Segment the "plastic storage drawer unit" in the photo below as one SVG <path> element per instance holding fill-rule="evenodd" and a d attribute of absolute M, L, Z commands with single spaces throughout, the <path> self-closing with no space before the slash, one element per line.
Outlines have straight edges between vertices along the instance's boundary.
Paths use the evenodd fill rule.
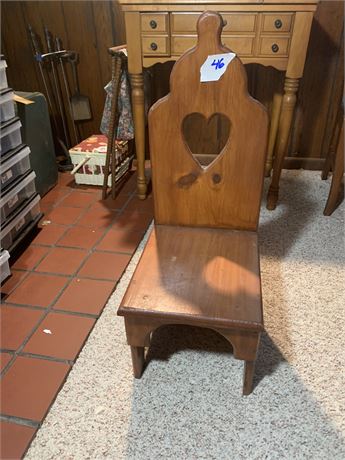
<path fill-rule="evenodd" d="M 40 214 L 40 207 L 39 203 L 40 197 L 37 193 L 28 204 L 25 202 L 11 218 L 1 229 L 0 237 L 1 239 L 1 247 L 8 249 L 12 246 L 16 239 L 25 228 L 28 225 Z"/>
<path fill-rule="evenodd" d="M 32 171 L 24 177 L 19 177 L 16 182 L 12 184 L 6 189 L 2 191 L 2 195 L 0 199 L 0 204 L 1 220 L 2 224 L 8 216 L 12 213 L 25 201 L 29 199 L 34 195 L 36 191 L 35 186 L 35 173 Z"/>
<path fill-rule="evenodd" d="M 10 151 L 6 154 L 0 157 L 0 181 L 2 189 L 6 188 L 10 183 L 17 179 L 18 176 L 23 175 L 30 170 L 30 159 L 29 157 L 30 151 L 29 147 L 22 144 L 18 147 Z"/>
<path fill-rule="evenodd" d="M 1 250 L 0 257 L 0 281 L 1 283 L 11 274 L 8 260 L 10 256 L 7 250 Z"/>
<path fill-rule="evenodd" d="M 14 99 L 13 101 L 14 94 L 13 89 L 9 88 L 0 91 L 0 121 L 3 122 L 10 120 L 10 119 L 15 117 Z"/>
<path fill-rule="evenodd" d="M 5 60 L 1 58 L 0 63 L 0 90 L 8 87 L 6 72 L 7 64 Z"/>
<path fill-rule="evenodd" d="M 21 123 L 18 117 L 16 117 L 2 124 L 1 129 L 0 137 L 1 145 L 0 151 L 1 155 L 5 154 L 10 150 L 15 148 L 22 143 L 21 136 L 20 127 L 21 129 Z"/>

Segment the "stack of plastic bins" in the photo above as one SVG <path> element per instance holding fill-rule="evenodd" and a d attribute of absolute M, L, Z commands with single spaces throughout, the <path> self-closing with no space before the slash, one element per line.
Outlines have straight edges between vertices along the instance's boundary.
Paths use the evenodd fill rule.
<path fill-rule="evenodd" d="M 1 283 L 10 273 L 8 262 L 9 255 L 21 241 L 37 223 L 41 217 L 39 201 L 41 197 L 36 193 L 35 180 L 35 173 L 30 169 L 30 148 L 22 143 L 21 132 L 21 121 L 15 116 L 14 95 L 13 90 L 7 87 L 6 68 L 6 62 L 1 55 L 0 66 L 0 121 L 1 125 L 0 138 L 0 183 L 1 187 L 0 202 L 1 223 L 0 240 L 1 250 L 0 254 L 1 276 Z"/>

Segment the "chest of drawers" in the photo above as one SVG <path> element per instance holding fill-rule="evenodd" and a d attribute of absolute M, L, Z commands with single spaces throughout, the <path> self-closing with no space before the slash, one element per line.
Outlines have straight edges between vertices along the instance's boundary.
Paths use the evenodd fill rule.
<path fill-rule="evenodd" d="M 294 13 L 228 13 L 220 11 L 225 23 L 222 35 L 223 43 L 239 55 L 243 61 L 252 61 L 256 59 L 262 59 L 265 64 L 271 58 L 275 59 L 275 66 L 282 69 L 286 67 L 293 27 Z M 196 25 L 200 12 L 189 12 L 153 13 L 147 12 L 140 15 L 141 32 L 141 46 L 144 65 L 149 65 L 160 57 L 164 62 L 164 58 L 176 59 L 187 50 L 195 45 L 197 40 L 196 31 Z"/>

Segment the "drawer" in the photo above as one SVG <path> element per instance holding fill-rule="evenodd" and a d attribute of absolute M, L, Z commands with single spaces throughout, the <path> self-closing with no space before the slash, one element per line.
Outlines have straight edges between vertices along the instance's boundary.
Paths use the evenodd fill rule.
<path fill-rule="evenodd" d="M 5 279 L 11 275 L 11 271 L 10 271 L 8 259 L 10 258 L 10 255 L 7 250 L 1 250 L 0 257 L 0 282 L 2 283 Z"/>
<path fill-rule="evenodd" d="M 18 117 L 16 117 L 6 122 L 1 124 L 0 137 L 0 154 L 3 155 L 12 149 L 14 149 L 19 146 L 22 142 L 21 133 L 20 129 L 22 125 Z"/>
<path fill-rule="evenodd" d="M 0 199 L 0 205 L 1 221 L 3 222 L 26 200 L 27 200 L 34 195 L 36 191 L 35 182 L 35 174 L 33 171 L 24 177 L 19 177 L 16 182 L 11 185 L 2 191 L 2 196 Z"/>
<path fill-rule="evenodd" d="M 20 176 L 24 174 L 29 171 L 30 167 L 30 161 L 29 157 L 30 151 L 29 147 L 22 145 L 17 148 L 12 150 L 5 155 L 1 156 L 0 162 L 0 185 L 1 189 L 3 189 Z"/>
<path fill-rule="evenodd" d="M 169 55 L 170 52 L 169 47 L 169 36 L 162 36 L 154 35 L 152 36 L 142 36 L 142 51 L 143 55 Z"/>
<path fill-rule="evenodd" d="M 289 43 L 290 39 L 288 37 L 284 38 L 280 37 L 262 37 L 260 43 L 260 49 L 259 54 L 261 55 L 280 56 L 284 55 L 284 56 L 288 55 L 289 47 Z"/>
<path fill-rule="evenodd" d="M 14 93 L 12 89 L 10 88 L 6 88 L 8 89 L 1 90 L 0 93 L 0 121 L 3 122 L 7 121 L 10 119 L 15 117 L 15 104 L 13 99 L 14 97 Z"/>
<path fill-rule="evenodd" d="M 246 14 L 235 14 L 223 13 L 222 16 L 226 23 L 223 29 L 224 32 L 254 32 L 257 14 L 250 13 Z M 196 27 L 198 19 L 202 13 L 189 13 L 171 13 L 171 27 L 172 33 L 196 33 Z"/>
<path fill-rule="evenodd" d="M 267 32 L 289 32 L 291 29 L 293 14 L 282 14 L 276 13 L 278 14 L 263 14 L 263 22 L 262 31 Z"/>
<path fill-rule="evenodd" d="M 197 21 L 201 14 L 202 13 L 191 13 L 185 12 L 187 13 L 171 13 L 171 33 L 182 33 L 184 32 L 188 33 L 196 33 L 196 27 Z"/>
<path fill-rule="evenodd" d="M 236 37 L 228 36 L 224 35 L 223 37 L 222 35 L 222 43 L 227 47 L 240 56 L 249 56 L 253 54 L 253 51 L 254 37 L 244 37 L 246 36 Z"/>
<path fill-rule="evenodd" d="M 197 36 L 195 35 L 193 36 L 172 36 L 171 39 L 171 54 L 174 55 L 180 55 L 197 44 Z"/>
<path fill-rule="evenodd" d="M 147 33 L 145 32 L 152 33 L 156 32 L 159 33 L 168 33 L 168 13 L 154 13 L 156 14 L 148 13 L 141 13 L 141 29 L 142 33 Z"/>
<path fill-rule="evenodd" d="M 254 32 L 255 28 L 257 15 L 255 14 L 221 14 L 226 24 L 223 28 L 223 32 Z"/>
<path fill-rule="evenodd" d="M 222 38 L 222 43 L 233 51 L 240 56 L 247 55 L 245 56 L 252 55 L 253 49 L 254 37 L 247 37 L 243 36 L 239 37 L 235 37 L 224 35 Z M 171 43 L 171 51 L 172 55 L 178 55 L 182 54 L 189 49 L 196 45 L 197 41 L 197 36 L 172 36 Z"/>
<path fill-rule="evenodd" d="M 30 203 L 24 202 L 23 204 L 13 216 L 6 224 L 1 227 L 0 236 L 0 243 L 2 248 L 7 249 L 12 245 L 19 236 L 22 231 L 40 214 L 40 197 L 37 193 L 29 202 Z"/>

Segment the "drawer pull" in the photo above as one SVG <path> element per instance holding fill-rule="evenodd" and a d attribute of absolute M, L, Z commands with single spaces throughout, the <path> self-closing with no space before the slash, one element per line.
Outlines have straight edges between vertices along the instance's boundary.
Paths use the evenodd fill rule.
<path fill-rule="evenodd" d="M 153 41 L 150 45 L 150 48 L 154 51 L 156 51 L 158 47 L 156 43 L 154 42 Z"/>
<path fill-rule="evenodd" d="M 276 19 L 274 24 L 275 24 L 276 29 L 280 29 L 282 26 L 282 21 L 280 19 Z"/>
<path fill-rule="evenodd" d="M 149 24 L 151 25 L 149 26 L 153 29 L 156 29 L 157 27 L 157 22 L 155 20 L 151 20 Z"/>
<path fill-rule="evenodd" d="M 278 52 L 279 50 L 279 46 L 277 44 L 273 44 L 271 48 L 274 53 Z"/>

